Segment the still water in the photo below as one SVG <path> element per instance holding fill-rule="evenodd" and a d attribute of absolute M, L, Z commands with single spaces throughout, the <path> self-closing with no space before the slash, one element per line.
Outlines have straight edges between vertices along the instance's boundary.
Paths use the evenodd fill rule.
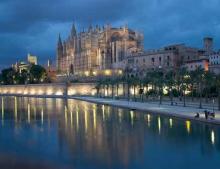
<path fill-rule="evenodd" d="M 73 100 L 51 99 L 9 97 L 0 97 L 1 112 L 0 119 L 0 168 L 18 168 L 25 169 L 29 168 L 74 169 L 193 169 L 197 168 L 202 169 L 220 169 L 220 127 L 166 117 L 135 111 Z"/>

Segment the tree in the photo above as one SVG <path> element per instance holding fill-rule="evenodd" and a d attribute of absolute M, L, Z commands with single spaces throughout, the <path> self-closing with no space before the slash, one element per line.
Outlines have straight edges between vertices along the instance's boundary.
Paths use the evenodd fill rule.
<path fill-rule="evenodd" d="M 206 103 L 208 103 L 208 97 L 211 92 L 211 89 L 214 85 L 213 81 L 214 83 L 214 74 L 212 72 L 208 71 L 207 70 L 204 74 L 204 89 L 205 95 Z"/>
<path fill-rule="evenodd" d="M 168 90 L 171 102 L 171 105 L 173 105 L 173 88 L 175 85 L 175 77 L 174 79 L 175 75 L 173 71 L 170 71 L 166 73 L 165 76 L 165 83 L 168 88 Z"/>
<path fill-rule="evenodd" d="M 30 82 L 33 83 L 37 83 L 44 82 L 47 76 L 46 71 L 42 66 L 38 65 L 31 65 L 30 72 Z"/>
<path fill-rule="evenodd" d="M 177 72 L 177 80 L 178 88 L 180 89 L 178 89 L 181 95 L 181 98 L 183 95 L 183 103 L 185 108 L 186 104 L 186 91 L 188 87 L 189 81 L 190 81 L 189 74 L 186 68 L 184 67 L 182 68 L 180 68 Z"/>
<path fill-rule="evenodd" d="M 199 94 L 199 108 L 202 108 L 202 91 L 204 80 L 204 69 L 203 69 L 200 67 L 198 67 L 195 71 L 196 75 L 196 79 L 197 87 Z"/>
<path fill-rule="evenodd" d="M 139 83 L 139 78 L 137 76 L 131 75 L 130 82 L 130 83 L 133 88 L 134 97 L 134 101 L 136 101 L 136 88 Z"/>
<path fill-rule="evenodd" d="M 196 72 L 194 71 L 190 71 L 189 74 L 190 78 L 190 82 L 191 96 L 192 101 L 194 101 L 194 88 L 196 81 Z"/>
<path fill-rule="evenodd" d="M 214 77 L 214 81 L 216 88 L 218 96 L 218 110 L 220 110 L 220 75 L 215 75 Z"/>
<path fill-rule="evenodd" d="M 8 69 L 3 69 L 2 72 L 2 78 L 3 84 L 7 85 L 14 84 L 15 84 L 16 71 L 12 68 L 6 68 Z"/>

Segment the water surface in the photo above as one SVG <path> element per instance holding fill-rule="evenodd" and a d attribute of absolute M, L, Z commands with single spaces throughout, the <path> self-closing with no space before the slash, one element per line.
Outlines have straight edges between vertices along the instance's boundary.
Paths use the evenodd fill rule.
<path fill-rule="evenodd" d="M 1 97 L 0 103 L 1 107 L 0 123 L 0 168 L 29 168 L 76 169 L 187 169 L 208 169 L 220 169 L 220 127 L 196 122 L 174 119 L 157 115 L 153 115 L 146 112 L 134 111 L 108 106 L 73 100 L 29 98 L 8 97 Z"/>

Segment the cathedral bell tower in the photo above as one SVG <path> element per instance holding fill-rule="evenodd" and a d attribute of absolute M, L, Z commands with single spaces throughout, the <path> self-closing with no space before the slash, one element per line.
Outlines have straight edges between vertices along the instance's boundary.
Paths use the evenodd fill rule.
<path fill-rule="evenodd" d="M 59 35 L 57 46 L 57 71 L 59 72 L 63 71 L 61 69 L 61 62 L 63 55 L 63 46 L 60 34 Z"/>

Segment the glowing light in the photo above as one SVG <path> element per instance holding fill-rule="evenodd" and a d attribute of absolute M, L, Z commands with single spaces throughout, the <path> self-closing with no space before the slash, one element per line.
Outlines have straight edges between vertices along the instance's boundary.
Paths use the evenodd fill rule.
<path fill-rule="evenodd" d="M 4 122 L 4 98 L 2 96 L 2 125 Z"/>
<path fill-rule="evenodd" d="M 76 118 L 77 130 L 78 132 L 79 126 L 79 117 L 78 106 L 76 109 Z"/>
<path fill-rule="evenodd" d="M 22 92 L 23 91 L 19 90 L 18 89 L 17 94 L 22 94 Z"/>
<path fill-rule="evenodd" d="M 52 88 L 47 90 L 47 95 L 52 95 L 53 93 L 53 89 Z"/>
<path fill-rule="evenodd" d="M 161 132 L 161 120 L 159 116 L 158 118 L 158 127 L 159 135 Z"/>
<path fill-rule="evenodd" d="M 40 95 L 42 95 L 44 93 L 43 90 L 39 90 L 38 93 Z"/>
<path fill-rule="evenodd" d="M 88 113 L 86 109 L 84 112 L 85 117 L 84 115 L 85 125 L 85 132 L 87 132 L 88 126 Z"/>
<path fill-rule="evenodd" d="M 31 89 L 31 90 L 30 94 L 33 95 L 36 93 L 35 89 Z"/>
<path fill-rule="evenodd" d="M 24 90 L 24 95 L 27 95 L 28 94 L 28 90 L 26 90 L 28 89 Z"/>
<path fill-rule="evenodd" d="M 17 105 L 17 98 L 15 96 L 14 100 L 15 98 L 14 103 L 14 107 L 15 115 L 15 119 L 17 122 L 17 114 L 18 110 Z"/>
<path fill-rule="evenodd" d="M 56 95 L 60 96 L 64 94 L 63 93 L 62 91 L 58 91 L 57 90 Z"/>
<path fill-rule="evenodd" d="M 112 72 L 110 71 L 112 70 L 105 70 L 105 72 L 104 72 L 106 76 L 110 76 Z"/>
<path fill-rule="evenodd" d="M 93 97 L 96 93 L 96 91 L 92 90 L 91 94 L 92 94 Z"/>
<path fill-rule="evenodd" d="M 130 111 L 131 123 L 133 127 L 134 119 L 134 112 L 132 111 Z"/>
<path fill-rule="evenodd" d="M 77 92 L 73 89 L 69 90 L 69 93 L 67 94 L 71 95 L 75 95 L 76 93 Z"/>
<path fill-rule="evenodd" d="M 64 112 L 65 118 L 65 123 L 67 126 L 67 114 L 68 110 L 66 105 L 65 107 L 65 111 L 64 109 L 65 114 Z"/>
<path fill-rule="evenodd" d="M 151 118 L 150 114 L 147 114 L 147 117 L 148 127 L 150 127 Z"/>
<path fill-rule="evenodd" d="M 105 107 L 106 106 L 102 105 L 102 110 L 103 118 L 103 122 L 105 119 Z"/>
<path fill-rule="evenodd" d="M 71 110 L 70 114 L 71 118 L 70 116 L 71 124 L 71 129 L 73 126 L 73 114 L 72 116 L 73 112 Z"/>
<path fill-rule="evenodd" d="M 85 72 L 85 76 L 89 76 L 90 75 L 89 71 L 85 71 L 84 74 Z"/>
<path fill-rule="evenodd" d="M 41 122 L 43 125 L 44 117 L 44 110 L 42 106 L 41 113 Z"/>
<path fill-rule="evenodd" d="M 213 130 L 211 132 L 211 141 L 214 146 L 215 143 L 215 134 Z"/>
<path fill-rule="evenodd" d="M 118 72 L 119 75 L 122 75 L 123 73 L 122 69 L 121 71 L 120 69 Z"/>
<path fill-rule="evenodd" d="M 171 129 L 173 125 L 173 121 L 170 117 L 169 122 L 170 127 Z"/>
<path fill-rule="evenodd" d="M 93 71 L 93 75 L 96 76 L 97 76 L 97 72 L 95 71 Z"/>
<path fill-rule="evenodd" d="M 192 132 L 191 131 L 191 122 L 190 121 L 186 121 L 186 128 L 188 133 Z"/>
<path fill-rule="evenodd" d="M 119 109 L 119 120 L 120 124 L 122 120 L 122 111 L 123 110 Z"/>
<path fill-rule="evenodd" d="M 30 108 L 30 104 L 28 104 L 28 123 L 30 123 L 30 112 L 31 112 Z"/>

